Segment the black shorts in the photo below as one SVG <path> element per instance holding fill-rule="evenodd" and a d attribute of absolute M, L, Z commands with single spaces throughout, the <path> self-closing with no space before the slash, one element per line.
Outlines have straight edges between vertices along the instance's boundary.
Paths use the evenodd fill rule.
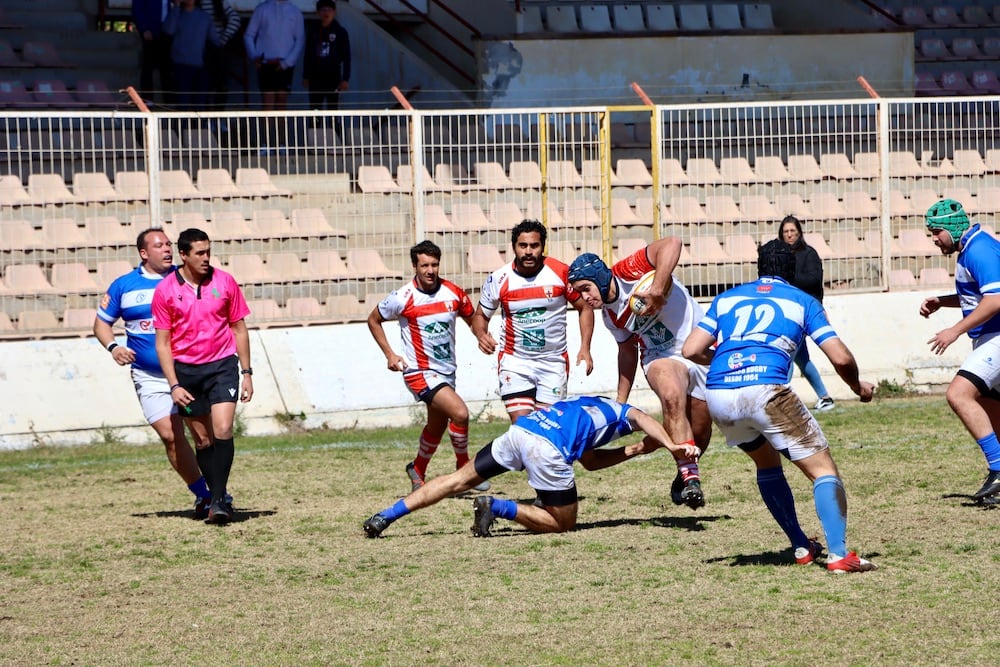
<path fill-rule="evenodd" d="M 194 397 L 194 401 L 180 411 L 182 416 L 198 417 L 211 413 L 211 405 L 228 402 L 236 404 L 240 391 L 238 358 L 234 355 L 219 360 L 202 364 L 191 364 L 175 361 L 175 370 L 179 384 Z"/>
<path fill-rule="evenodd" d="M 294 72 L 294 68 L 281 69 L 279 65 L 263 63 L 258 71 L 258 79 L 260 90 L 267 92 L 287 92 L 291 91 Z"/>

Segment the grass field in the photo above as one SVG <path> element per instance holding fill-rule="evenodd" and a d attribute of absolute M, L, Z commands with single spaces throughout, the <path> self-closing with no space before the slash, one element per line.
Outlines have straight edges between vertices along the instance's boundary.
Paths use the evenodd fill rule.
<path fill-rule="evenodd" d="M 236 497 L 237 521 L 221 529 L 191 519 L 189 493 L 170 469 L 160 448 L 112 444 L 0 453 L 3 543 L 0 547 L 0 665 L 556 665 L 995 665 L 998 653 L 1000 511 L 972 506 L 966 495 L 977 489 L 986 470 L 980 453 L 940 397 L 885 399 L 868 406 L 846 403 L 820 417 L 845 480 L 850 500 L 849 546 L 881 565 L 877 572 L 833 577 L 820 566 L 794 566 L 787 543 L 760 501 L 748 458 L 716 441 L 701 463 L 708 505 L 697 512 L 669 503 L 672 462 L 664 452 L 592 474 L 579 468 L 580 529 L 564 535 L 535 535 L 500 519 L 492 539 L 471 538 L 471 496 L 451 499 L 394 523 L 380 540 L 365 540 L 360 523 L 409 489 L 402 467 L 414 452 L 416 429 L 308 433 L 279 438 L 238 440 L 231 490 Z M 805 478 L 786 464 L 807 533 L 821 535 Z M 534 497 L 521 475 L 512 473 L 493 480 L 496 494 L 524 500 Z M 473 425 L 474 450 L 505 427 L 496 423 Z M 452 466 L 452 454 L 444 446 L 431 464 L 431 475 Z"/>

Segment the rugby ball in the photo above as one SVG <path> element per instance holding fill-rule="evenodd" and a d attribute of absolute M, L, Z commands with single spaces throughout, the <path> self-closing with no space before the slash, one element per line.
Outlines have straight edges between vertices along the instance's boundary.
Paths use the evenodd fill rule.
<path fill-rule="evenodd" d="M 640 292 L 646 292 L 652 284 L 655 278 L 655 271 L 650 271 L 643 275 L 635 285 L 629 298 L 628 305 L 632 312 L 638 314 L 643 311 L 646 306 L 646 301 L 641 297 L 636 295 Z"/>

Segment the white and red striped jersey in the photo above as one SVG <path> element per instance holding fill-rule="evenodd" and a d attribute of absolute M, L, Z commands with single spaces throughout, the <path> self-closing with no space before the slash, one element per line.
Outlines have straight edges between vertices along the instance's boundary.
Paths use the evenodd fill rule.
<path fill-rule="evenodd" d="M 438 289 L 433 293 L 427 293 L 420 290 L 414 281 L 391 293 L 378 304 L 378 312 L 384 320 L 399 320 L 407 370 L 433 370 L 444 375 L 454 374 L 456 370 L 455 350 L 457 317 L 470 317 L 474 311 L 471 299 L 462 289 L 450 281 L 442 279 Z"/>
<path fill-rule="evenodd" d="M 642 276 L 656 268 L 649 262 L 645 249 L 641 249 L 616 263 L 612 268 L 612 274 L 617 286 L 616 300 L 602 308 L 605 324 L 617 342 L 621 343 L 638 334 L 640 348 L 645 356 L 646 351 L 669 355 L 680 355 L 684 341 L 703 316 L 703 309 L 690 295 L 684 286 L 674 277 L 663 306 L 657 315 L 639 317 L 629 308 L 629 300 Z"/>
<path fill-rule="evenodd" d="M 568 283 L 568 264 L 547 256 L 540 272 L 530 278 L 517 273 L 512 262 L 493 272 L 484 283 L 480 298 L 480 304 L 486 317 L 490 317 L 498 308 L 502 308 L 502 329 L 499 343 L 501 353 L 527 358 L 550 358 L 555 355 L 565 354 L 567 349 L 566 317 L 567 303 L 577 301 L 581 296 Z"/>

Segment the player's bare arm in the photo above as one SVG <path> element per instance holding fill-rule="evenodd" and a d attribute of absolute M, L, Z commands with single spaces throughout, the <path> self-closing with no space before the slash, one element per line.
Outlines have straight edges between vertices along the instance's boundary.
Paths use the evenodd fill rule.
<path fill-rule="evenodd" d="M 404 372 L 407 368 L 406 362 L 402 357 L 394 351 L 389 343 L 383 327 L 384 320 L 376 307 L 372 310 L 367 319 L 368 328 L 373 338 L 387 360 L 387 367 L 390 371 L 397 372 Z"/>
<path fill-rule="evenodd" d="M 171 399 L 178 405 L 184 408 L 195 399 L 187 390 L 178 383 L 171 346 L 171 330 L 165 329 L 157 329 L 155 337 L 155 348 L 162 372 L 170 388 Z"/>
<path fill-rule="evenodd" d="M 590 375 L 593 371 L 594 365 L 593 359 L 591 353 L 591 346 L 595 323 L 595 315 L 593 309 L 585 303 L 584 298 L 580 298 L 571 304 L 578 311 L 581 342 L 580 348 L 577 356 L 576 363 L 578 365 L 584 361 L 586 365 L 586 375 Z"/>
<path fill-rule="evenodd" d="M 619 377 L 616 398 L 617 402 L 624 403 L 627 401 L 634 382 L 639 357 L 636 339 L 634 336 L 626 341 L 618 344 L 618 371 Z"/>
<path fill-rule="evenodd" d="M 686 358 L 696 363 L 700 364 L 709 365 L 714 357 L 714 351 L 713 346 L 716 339 L 703 329 L 696 327 L 690 333 L 684 343 L 682 349 L 682 355 Z"/>
<path fill-rule="evenodd" d="M 819 346 L 830 361 L 838 375 L 859 398 L 863 402 L 868 402 L 872 400 L 874 387 L 872 383 L 861 380 L 859 376 L 859 370 L 854 356 L 840 338 L 831 338 L 826 340 Z"/>
<path fill-rule="evenodd" d="M 251 366 L 249 333 L 245 321 L 242 319 L 230 324 L 230 328 L 233 333 L 236 344 L 238 357 L 240 366 L 243 371 L 250 371 L 241 373 L 242 378 L 240 400 L 243 402 L 248 402 L 253 398 L 252 364 Z"/>
<path fill-rule="evenodd" d="M 95 316 L 95 321 L 93 327 L 93 331 L 97 339 L 103 347 L 108 348 L 111 344 L 115 342 L 115 338 L 112 326 L 100 318 Z M 135 351 L 124 345 L 119 344 L 114 347 L 110 353 L 115 362 L 120 366 L 124 366 L 135 362 Z"/>
<path fill-rule="evenodd" d="M 971 330 L 987 322 L 1000 312 L 1000 294 L 991 294 L 983 296 L 979 304 L 966 316 L 953 326 L 938 332 L 927 341 L 931 346 L 931 351 L 938 355 L 943 354 L 945 350 L 961 336 Z"/>
<path fill-rule="evenodd" d="M 673 237 L 667 237 L 653 242 L 647 246 L 646 251 L 648 259 L 655 269 L 655 275 L 652 283 L 647 290 L 636 294 L 644 300 L 647 306 L 639 313 L 645 317 L 659 311 L 663 305 L 672 283 L 672 273 L 678 263 L 682 247 L 680 239 Z"/>
<path fill-rule="evenodd" d="M 929 297 L 922 302 L 919 312 L 922 317 L 926 318 L 931 314 L 943 307 L 950 307 L 954 308 L 960 306 L 960 300 L 958 294 L 945 295 Z"/>
<path fill-rule="evenodd" d="M 472 317 L 472 330 L 477 339 L 479 348 L 484 354 L 491 355 L 496 351 L 497 343 L 488 330 L 489 317 L 485 314 L 480 303 L 477 307 L 475 312 Z"/>

